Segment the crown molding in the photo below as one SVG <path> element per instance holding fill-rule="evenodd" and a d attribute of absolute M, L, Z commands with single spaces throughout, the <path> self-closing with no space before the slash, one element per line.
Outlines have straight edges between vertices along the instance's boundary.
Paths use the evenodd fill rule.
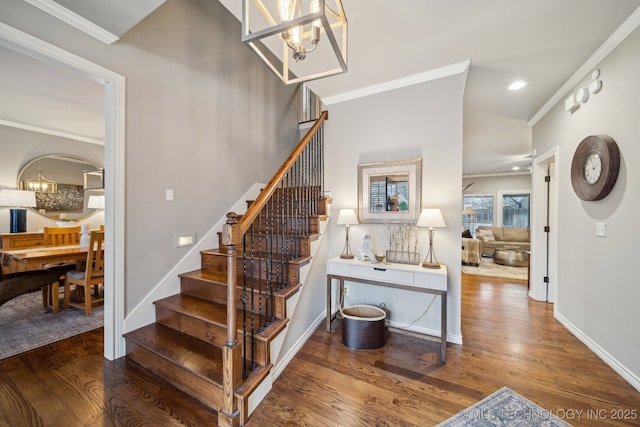
<path fill-rule="evenodd" d="M 439 79 L 459 74 L 464 74 L 465 76 L 470 65 L 470 60 L 461 62 L 401 78 L 339 94 L 321 98 L 322 103 L 326 106 L 356 99 L 397 89 L 425 82 Z"/>
<path fill-rule="evenodd" d="M 640 25 L 640 6 L 631 14 L 593 54 L 558 90 L 526 124 L 531 128 L 554 107 L 559 102 L 563 100 L 570 91 L 608 55 L 631 33 Z"/>
<path fill-rule="evenodd" d="M 85 137 L 78 135 L 35 126 L 8 120 L 0 119 L 0 126 L 5 126 L 24 130 L 49 135 L 70 139 L 82 142 L 94 144 L 99 145 L 105 145 L 104 140 L 97 139 Z"/>
<path fill-rule="evenodd" d="M 38 8 L 73 27 L 108 45 L 112 44 L 119 40 L 119 37 L 68 9 L 51 0 L 23 0 L 37 8 Z"/>

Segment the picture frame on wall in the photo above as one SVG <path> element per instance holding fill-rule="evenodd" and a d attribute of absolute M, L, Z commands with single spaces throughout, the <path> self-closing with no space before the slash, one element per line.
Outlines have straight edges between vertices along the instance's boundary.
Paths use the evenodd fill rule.
<path fill-rule="evenodd" d="M 421 208 L 422 158 L 358 164 L 358 217 L 360 223 L 413 223 L 417 221 Z"/>

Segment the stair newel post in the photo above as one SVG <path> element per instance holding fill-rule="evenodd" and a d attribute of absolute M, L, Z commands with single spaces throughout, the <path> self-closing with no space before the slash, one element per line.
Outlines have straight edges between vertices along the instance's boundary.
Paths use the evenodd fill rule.
<path fill-rule="evenodd" d="M 234 393 L 241 383 L 242 379 L 241 354 L 241 346 L 237 337 L 236 290 L 237 283 L 236 266 L 236 247 L 241 241 L 241 230 L 238 221 L 238 215 L 231 211 L 227 216 L 227 221 L 223 228 L 223 242 L 226 247 L 227 254 L 227 339 L 222 351 L 223 373 L 223 406 L 218 414 L 218 425 L 228 427 L 238 427 L 240 423 L 240 413 L 235 404 Z"/>

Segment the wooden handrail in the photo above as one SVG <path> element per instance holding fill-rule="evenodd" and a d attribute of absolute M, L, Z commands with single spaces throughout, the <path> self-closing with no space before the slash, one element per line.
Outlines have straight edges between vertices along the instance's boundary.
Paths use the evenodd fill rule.
<path fill-rule="evenodd" d="M 315 123 L 281 166 L 257 198 L 251 205 L 235 227 L 228 227 L 228 229 L 223 231 L 223 243 L 226 245 L 239 245 L 241 238 L 247 231 L 278 187 L 288 172 L 294 164 L 320 126 L 328 119 L 328 111 L 323 111 Z"/>

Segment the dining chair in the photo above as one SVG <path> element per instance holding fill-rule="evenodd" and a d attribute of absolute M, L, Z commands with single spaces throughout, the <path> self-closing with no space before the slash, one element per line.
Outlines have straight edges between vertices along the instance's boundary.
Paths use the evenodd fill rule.
<path fill-rule="evenodd" d="M 91 235 L 89 249 L 87 253 L 86 266 L 84 270 L 72 270 L 67 272 L 64 284 L 64 309 L 71 307 L 85 309 L 86 315 L 91 315 L 92 305 L 102 302 L 105 299 L 99 295 L 99 285 L 104 283 L 104 231 L 91 231 Z M 80 301 L 76 302 L 71 300 L 71 286 L 75 286 L 75 290 L 83 289 L 84 293 Z M 93 299 L 90 293 L 93 288 Z"/>
<path fill-rule="evenodd" d="M 74 227 L 44 227 L 44 232 L 45 246 L 59 246 L 76 245 L 80 243 L 81 231 L 81 226 L 76 226 Z"/>
<path fill-rule="evenodd" d="M 63 246 L 76 245 L 80 244 L 81 232 L 81 226 L 76 226 L 74 227 L 44 227 L 44 242 L 47 247 Z M 71 270 L 76 269 L 76 263 L 64 262 L 58 262 L 60 263 L 47 264 L 42 267 L 43 269 L 55 272 L 60 275 L 60 283 L 62 286 L 66 273 Z M 47 300 L 51 305 L 53 302 L 53 291 L 50 286 L 46 288 L 43 288 L 43 298 Z"/>

